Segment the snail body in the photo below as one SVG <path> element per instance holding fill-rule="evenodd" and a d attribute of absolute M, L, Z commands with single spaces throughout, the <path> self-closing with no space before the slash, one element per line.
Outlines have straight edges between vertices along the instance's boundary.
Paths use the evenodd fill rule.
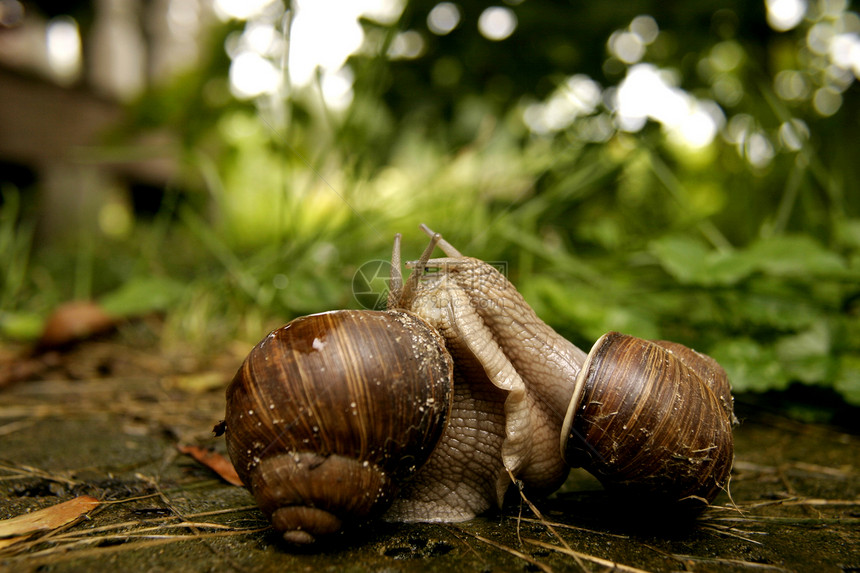
<path fill-rule="evenodd" d="M 726 485 L 732 462 L 732 402 L 726 374 L 714 360 L 677 343 L 644 340 L 609 332 L 586 354 L 541 321 L 510 282 L 490 264 L 465 256 L 424 226 L 432 240 L 404 285 L 400 275 L 399 235 L 395 240 L 388 311 L 337 311 L 302 317 L 271 333 L 251 351 L 227 391 L 227 448 L 238 473 L 287 542 L 301 545 L 380 515 L 389 521 L 462 521 L 500 505 L 513 479 L 538 495 L 551 493 L 563 483 L 571 466 L 583 466 L 597 476 L 607 488 L 647 494 L 669 502 L 709 503 Z M 438 243 L 447 257 L 429 258 Z"/>
<path fill-rule="evenodd" d="M 662 501 L 707 504 L 725 487 L 731 467 L 733 449 L 731 427 L 734 420 L 729 383 L 723 369 L 713 359 L 672 341 L 648 341 L 615 333 L 604 334 L 587 355 L 541 321 L 509 281 L 493 266 L 463 255 L 445 241 L 438 242 L 448 257 L 413 263 L 413 269 L 428 268 L 403 305 L 424 318 L 444 336 L 456 364 L 478 364 L 478 374 L 471 384 L 491 385 L 502 391 L 504 437 L 498 450 L 501 467 L 485 466 L 483 472 L 500 474 L 498 491 L 486 490 L 486 502 L 502 498 L 512 476 L 537 495 L 553 492 L 565 480 L 570 467 L 582 466 L 597 476 L 606 487 L 634 494 L 645 493 Z M 439 447 L 414 483 L 440 483 L 432 474 L 434 466 L 449 467 L 449 459 L 437 464 L 435 458 L 446 456 Z M 408 502 L 397 500 L 392 510 L 401 519 L 398 508 Z M 434 520 L 431 513 L 419 520 Z M 606 419 L 614 422 L 607 430 Z"/>
<path fill-rule="evenodd" d="M 569 471 L 559 451 L 559 438 L 572 385 L 587 355 L 544 324 L 507 279 L 493 267 L 477 259 L 465 257 L 444 241 L 439 243 L 449 257 L 429 260 L 422 266 L 435 270 L 421 273 L 421 281 L 403 301 L 405 307 L 423 318 L 441 333 L 455 361 L 455 397 L 453 409 L 463 413 L 457 418 L 486 423 L 491 420 L 492 431 L 481 430 L 480 439 L 464 439 L 469 429 L 451 425 L 448 429 L 450 448 L 444 441 L 433 454 L 427 465 L 407 487 L 385 518 L 400 521 L 436 521 L 453 517 L 463 521 L 500 504 L 513 476 L 539 495 L 552 492 L 562 484 Z M 453 497 L 446 477 L 465 455 L 478 452 L 490 460 L 465 473 L 457 483 Z M 423 271 L 419 263 L 413 263 L 413 273 Z M 468 376 L 458 376 L 459 371 L 468 371 Z"/>

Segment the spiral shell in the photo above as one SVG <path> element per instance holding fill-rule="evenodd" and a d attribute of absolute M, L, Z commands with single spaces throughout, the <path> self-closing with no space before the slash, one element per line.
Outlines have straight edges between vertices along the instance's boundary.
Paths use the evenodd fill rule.
<path fill-rule="evenodd" d="M 699 375 L 708 361 L 703 358 L 691 368 L 682 358 L 689 360 L 698 353 L 688 355 L 673 343 L 665 345 L 610 331 L 596 342 L 579 374 L 563 428 L 562 449 L 566 461 L 572 466 L 581 466 L 593 473 L 608 488 L 643 495 L 653 501 L 683 502 L 687 505 L 708 504 L 725 487 L 732 465 L 733 448 L 731 426 L 730 395 L 721 402 L 710 385 Z"/>
<path fill-rule="evenodd" d="M 242 481 L 248 486 L 264 513 L 290 544 L 305 544 L 380 515 L 389 506 L 402 483 L 423 466 L 445 428 L 451 403 L 453 365 L 440 336 L 421 319 L 403 311 L 357 311 L 343 310 L 301 317 L 270 333 L 248 355 L 227 390 L 226 432 L 228 452 Z"/>

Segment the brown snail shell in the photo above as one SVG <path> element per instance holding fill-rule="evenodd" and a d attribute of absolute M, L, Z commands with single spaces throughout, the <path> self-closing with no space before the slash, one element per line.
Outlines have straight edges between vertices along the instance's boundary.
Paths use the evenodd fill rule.
<path fill-rule="evenodd" d="M 423 466 L 445 428 L 452 395 L 452 362 L 439 335 L 421 319 L 404 311 L 359 311 L 343 310 L 301 317 L 270 333 L 251 351 L 227 390 L 226 432 L 228 452 L 243 483 L 248 486 L 262 510 L 289 543 L 308 544 L 343 527 L 368 520 L 383 513 L 395 497 L 401 483 Z"/>
<path fill-rule="evenodd" d="M 596 476 L 608 489 L 620 489 L 633 494 L 643 494 L 652 501 L 682 502 L 693 505 L 710 503 L 726 485 L 732 465 L 731 403 L 724 372 L 713 360 L 677 343 L 653 342 L 610 331 L 597 341 L 588 356 L 578 377 L 563 428 L 562 455 L 571 466 L 582 466 Z"/>
<path fill-rule="evenodd" d="M 696 373 L 703 382 L 707 385 L 717 398 L 732 425 L 737 424 L 738 421 L 734 414 L 730 383 L 727 374 L 720 364 L 710 356 L 696 351 L 680 343 L 663 340 L 656 340 L 655 343 L 663 347 L 676 356 Z"/>

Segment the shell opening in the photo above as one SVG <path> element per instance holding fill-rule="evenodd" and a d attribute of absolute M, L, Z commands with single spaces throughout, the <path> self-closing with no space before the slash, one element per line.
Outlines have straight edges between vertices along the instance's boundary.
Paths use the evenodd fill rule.
<path fill-rule="evenodd" d="M 338 517 L 327 511 L 311 507 L 295 506 L 289 506 L 277 509 L 272 514 L 271 519 L 274 526 L 282 535 L 285 541 L 294 545 L 310 545 L 316 542 L 318 538 L 336 533 L 342 529 L 343 523 Z"/>
<path fill-rule="evenodd" d="M 337 455 L 324 457 L 306 451 L 267 457 L 251 473 L 249 486 L 263 512 L 269 515 L 276 530 L 282 533 L 286 541 L 298 545 L 307 545 L 338 532 L 345 527 L 358 525 L 380 515 L 390 505 L 397 488 L 378 466 Z"/>

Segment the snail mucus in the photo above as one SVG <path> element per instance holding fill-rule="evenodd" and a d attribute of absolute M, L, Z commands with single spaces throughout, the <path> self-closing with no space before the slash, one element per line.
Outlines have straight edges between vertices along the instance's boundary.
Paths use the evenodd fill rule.
<path fill-rule="evenodd" d="M 511 283 L 493 266 L 466 256 L 422 224 L 431 241 L 404 283 L 401 276 L 400 235 L 395 236 L 387 311 L 341 310 L 300 317 L 273 331 L 252 349 L 227 389 L 226 447 L 239 475 L 277 531 L 292 545 L 308 545 L 377 518 L 403 522 L 461 522 L 500 505 L 514 479 L 535 496 L 553 492 L 565 481 L 570 467 L 585 467 L 608 488 L 671 504 L 708 505 L 727 484 L 732 463 L 732 397 L 725 372 L 713 359 L 674 342 L 644 340 L 614 332 L 606 333 L 587 355 L 540 320 Z M 447 256 L 430 258 L 437 245 Z"/>

